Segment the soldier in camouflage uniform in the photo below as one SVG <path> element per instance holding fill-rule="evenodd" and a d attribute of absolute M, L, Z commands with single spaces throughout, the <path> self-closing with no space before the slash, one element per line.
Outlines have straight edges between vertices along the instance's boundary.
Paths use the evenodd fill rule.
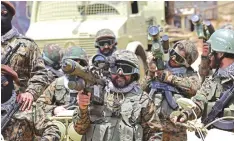
<path fill-rule="evenodd" d="M 139 66 L 137 57 L 133 52 L 125 50 L 120 50 L 113 53 L 112 57 L 116 58 L 115 62 L 115 66 L 108 69 L 111 73 L 111 78 L 107 80 L 107 86 L 103 89 L 94 89 L 94 93 L 88 92 L 86 95 L 82 90 L 78 94 L 77 99 L 79 107 L 76 108 L 74 114 L 73 118 L 74 128 L 78 133 L 82 135 L 82 141 L 88 141 L 92 140 L 99 141 L 139 141 L 143 140 L 143 132 L 142 125 L 144 129 L 147 122 L 151 119 L 154 112 L 154 108 L 152 104 L 148 98 L 147 94 L 143 92 L 139 85 L 138 81 L 140 76 L 139 71 Z M 93 99 L 99 99 L 99 102 L 94 102 Z"/>
<path fill-rule="evenodd" d="M 9 112 L 9 108 L 16 105 L 16 101 L 21 105 L 19 109 L 23 111 L 17 111 L 10 120 L 8 126 L 1 132 L 6 140 L 26 140 L 32 138 L 32 130 L 42 128 L 47 125 L 49 130 L 42 130 L 39 132 L 43 133 L 44 139 L 52 140 L 56 140 L 58 128 L 55 126 L 44 120 L 42 114 L 36 115 L 38 114 L 32 115 L 32 106 L 33 100 L 37 99 L 47 85 L 48 80 L 47 71 L 44 64 L 43 60 L 40 58 L 41 54 L 39 49 L 35 42 L 32 40 L 19 34 L 17 30 L 12 26 L 11 21 L 15 13 L 14 6 L 9 2 L 1 1 L 1 52 L 2 58 L 5 58 L 7 53 L 8 52 L 16 47 L 18 43 L 22 43 L 17 50 L 13 53 L 12 57 L 7 65 L 16 72 L 19 79 L 19 84 L 15 86 L 15 92 L 17 93 L 12 93 L 9 100 L 1 104 L 1 111 Z M 27 120 L 28 118 L 33 116 L 38 117 L 41 121 L 45 121 L 41 124 L 37 124 Z M 38 126 L 35 128 L 33 126 L 29 126 L 33 124 Z M 42 109 L 37 112 L 41 114 Z M 24 116 L 24 112 L 29 113 Z M 29 111 L 24 111 L 26 109 Z M 3 114 L 0 116 L 4 116 Z"/>
<path fill-rule="evenodd" d="M 116 51 L 117 47 L 116 48 L 117 42 L 116 37 L 114 33 L 109 29 L 103 29 L 99 30 L 96 34 L 95 39 L 95 47 L 98 48 L 97 54 L 99 54 L 103 55 L 107 57 L 112 55 L 112 53 Z M 89 61 L 90 66 L 92 63 L 92 58 L 94 57 L 91 57 L 91 58 Z"/>
<path fill-rule="evenodd" d="M 109 29 L 102 29 L 98 31 L 95 38 L 95 47 L 99 49 L 98 52 L 98 54 L 101 54 L 105 56 L 109 56 L 112 55 L 113 52 L 117 50 L 116 49 L 117 42 L 115 34 Z"/>
<path fill-rule="evenodd" d="M 45 45 L 43 50 L 42 57 L 44 61 L 46 68 L 49 74 L 47 75 L 51 76 L 52 83 L 55 79 L 56 78 L 60 77 L 64 75 L 60 68 L 61 68 L 61 61 L 63 53 L 62 48 L 57 44 L 49 44 Z"/>
<path fill-rule="evenodd" d="M 68 80 L 67 76 L 62 76 L 62 77 L 55 79 L 55 81 L 51 83 L 39 98 L 38 98 L 37 102 L 44 111 L 53 115 L 57 115 L 58 113 L 63 111 L 66 110 L 64 106 L 71 105 L 76 105 L 76 98 L 77 92 L 68 88 Z M 63 59 L 71 59 L 79 62 L 79 64 L 83 66 L 87 66 L 88 64 L 88 58 L 86 53 L 82 48 L 75 46 L 74 46 L 66 49 Z M 73 96 L 72 98 L 73 94 L 75 94 L 74 99 Z"/>
<path fill-rule="evenodd" d="M 208 44 L 207 43 L 203 43 L 202 53 L 201 58 L 201 62 L 199 66 L 199 73 L 201 77 L 203 83 L 205 79 L 205 78 L 212 75 L 213 73 L 212 69 L 209 66 L 210 61 L 209 58 L 209 48 L 210 48 Z M 227 29 L 234 30 L 233 25 L 229 24 L 226 24 L 219 29 Z"/>
<path fill-rule="evenodd" d="M 195 62 L 198 57 L 198 53 L 197 49 L 194 44 L 190 41 L 183 40 L 178 42 L 174 46 L 170 51 L 170 60 L 166 63 L 165 70 L 156 70 L 156 66 L 153 62 L 149 63 L 149 76 L 147 76 L 149 80 L 148 85 L 145 90 L 154 101 L 155 106 L 157 110 L 155 113 L 155 119 L 148 123 L 149 127 L 147 137 L 148 135 L 149 140 L 178 141 L 186 141 L 187 139 L 186 128 L 180 127 L 175 126 L 169 119 L 170 113 L 179 108 L 176 102 L 176 99 L 183 97 L 189 98 L 195 95 L 196 91 L 200 88 L 199 78 L 196 72 L 191 68 L 191 64 Z M 162 137 L 157 132 L 163 132 Z"/>
<path fill-rule="evenodd" d="M 216 118 L 227 116 L 234 116 L 233 107 L 234 99 L 233 95 L 234 91 L 234 31 L 227 29 L 220 29 L 215 31 L 207 42 L 211 45 L 212 52 L 209 56 L 210 60 L 210 67 L 216 70 L 214 74 L 206 79 L 202 85 L 201 89 L 197 91 L 196 95 L 192 99 L 196 104 L 195 112 L 199 118 L 202 116 L 202 123 L 207 124 L 214 120 Z M 222 120 L 212 124 L 213 128 L 216 128 L 227 131 L 234 131 L 234 120 Z M 180 115 L 176 116 L 171 115 L 171 120 L 174 122 L 184 122 L 189 119 L 190 120 L 195 118 L 190 109 Z"/>

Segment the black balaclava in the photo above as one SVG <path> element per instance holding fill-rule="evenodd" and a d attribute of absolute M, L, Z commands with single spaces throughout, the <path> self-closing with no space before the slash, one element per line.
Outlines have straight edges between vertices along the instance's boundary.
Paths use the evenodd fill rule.
<path fill-rule="evenodd" d="M 10 9 L 7 9 L 5 5 L 1 4 L 1 37 L 2 36 L 12 29 L 12 25 L 11 23 L 13 16 L 13 14 L 8 10 Z M 2 12 L 3 10 L 4 12 L 4 10 L 8 12 L 5 14 Z"/>

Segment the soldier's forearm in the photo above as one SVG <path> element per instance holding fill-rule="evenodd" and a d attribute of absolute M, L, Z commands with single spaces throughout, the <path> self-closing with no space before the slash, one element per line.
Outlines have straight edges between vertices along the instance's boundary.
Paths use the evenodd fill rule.
<path fill-rule="evenodd" d="M 204 81 L 205 77 L 209 75 L 211 70 L 210 71 L 209 62 L 210 64 L 209 58 L 205 57 L 206 58 L 202 57 L 201 58 L 201 62 L 199 66 L 199 75 L 200 75 L 202 79 L 202 83 Z"/>
<path fill-rule="evenodd" d="M 77 108 L 74 113 L 73 118 L 74 128 L 77 133 L 81 135 L 84 135 L 87 131 L 90 126 L 91 121 L 90 120 L 88 111 L 88 107 L 87 109 L 83 109 Z"/>
<path fill-rule="evenodd" d="M 198 76 L 184 77 L 184 78 L 176 76 L 173 76 L 172 80 L 172 84 L 173 84 L 184 91 L 185 92 L 187 93 L 189 97 L 191 97 L 195 95 L 197 91 L 200 87 L 201 86 Z"/>
<path fill-rule="evenodd" d="M 41 94 L 42 94 L 45 89 L 49 84 L 47 72 L 46 70 L 41 70 L 39 71 L 29 80 L 27 90 L 26 88 L 26 92 L 31 92 L 29 93 L 33 94 L 34 98 L 34 100 L 37 100 Z"/>

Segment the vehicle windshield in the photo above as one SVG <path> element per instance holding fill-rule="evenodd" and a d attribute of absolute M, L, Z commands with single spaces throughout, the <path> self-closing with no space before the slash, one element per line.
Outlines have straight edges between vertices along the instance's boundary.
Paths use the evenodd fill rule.
<path fill-rule="evenodd" d="M 120 14 L 118 10 L 114 7 L 122 4 L 121 2 L 109 1 L 110 2 L 104 1 L 99 1 L 101 2 L 95 1 L 69 1 L 71 2 L 63 1 L 43 1 L 38 3 L 37 21 L 52 21 L 56 20 L 73 19 L 75 18 L 80 19 L 84 16 L 99 16 L 114 15 L 118 15 Z"/>

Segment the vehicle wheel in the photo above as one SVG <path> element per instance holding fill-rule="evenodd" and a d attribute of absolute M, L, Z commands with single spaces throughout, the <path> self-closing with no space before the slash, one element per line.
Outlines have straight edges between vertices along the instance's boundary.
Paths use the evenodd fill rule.
<path fill-rule="evenodd" d="M 139 61 L 139 65 L 140 77 L 139 82 L 141 85 L 144 81 L 146 73 L 147 68 L 147 64 L 145 63 L 144 62 L 141 57 L 137 55 L 137 57 Z"/>

